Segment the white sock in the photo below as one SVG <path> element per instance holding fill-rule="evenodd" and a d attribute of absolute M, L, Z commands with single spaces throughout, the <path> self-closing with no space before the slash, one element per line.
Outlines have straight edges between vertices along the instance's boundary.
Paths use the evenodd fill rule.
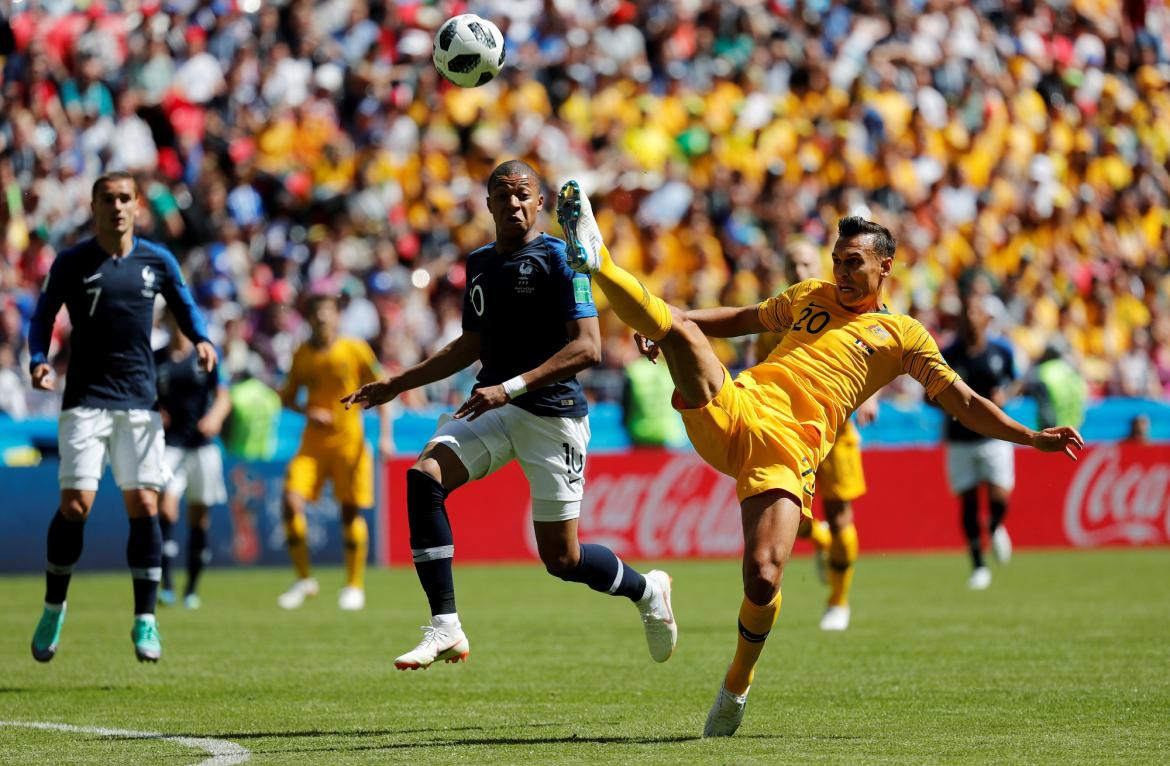
<path fill-rule="evenodd" d="M 650 578 L 645 578 L 645 586 L 643 594 L 636 603 L 640 607 L 648 607 L 651 601 L 654 591 L 653 583 Z"/>
<path fill-rule="evenodd" d="M 136 620 L 140 620 L 151 623 L 156 623 L 156 617 L 154 614 L 146 613 L 141 614 L 136 614 L 135 617 Z"/>
<path fill-rule="evenodd" d="M 49 611 L 58 612 L 64 611 L 65 607 L 65 602 L 58 604 L 52 604 L 48 602 L 44 602 L 44 608 Z"/>
<path fill-rule="evenodd" d="M 432 627 L 447 629 L 459 629 L 461 626 L 457 613 L 432 615 L 431 622 Z"/>

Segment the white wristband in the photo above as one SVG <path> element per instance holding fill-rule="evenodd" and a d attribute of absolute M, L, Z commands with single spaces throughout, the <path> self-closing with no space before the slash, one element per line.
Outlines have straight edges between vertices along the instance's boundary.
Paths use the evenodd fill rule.
<path fill-rule="evenodd" d="M 509 400 L 515 399 L 516 397 L 526 393 L 527 387 L 522 375 L 518 375 L 513 378 L 503 382 L 502 387 Z"/>

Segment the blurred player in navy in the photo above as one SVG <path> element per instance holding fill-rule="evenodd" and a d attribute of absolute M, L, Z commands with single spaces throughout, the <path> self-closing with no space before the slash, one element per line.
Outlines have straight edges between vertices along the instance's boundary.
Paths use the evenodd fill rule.
<path fill-rule="evenodd" d="M 948 418 L 945 435 L 948 479 L 952 492 L 960 497 L 962 523 L 972 562 L 972 573 L 968 580 L 968 587 L 974 590 L 984 590 L 991 584 L 991 572 L 984 562 L 981 524 L 979 516 L 979 488 L 986 487 L 988 514 L 987 530 L 993 552 L 999 563 L 1008 563 L 1011 555 L 1011 541 L 1003 522 L 1014 481 L 1014 449 L 1011 443 L 988 438 L 968 428 L 954 418 Z M 988 328 L 992 319 L 982 295 L 968 295 L 963 299 L 959 337 L 942 351 L 943 358 L 975 391 L 1001 407 L 1005 404 L 1007 391 L 1016 377 L 1011 350 L 1002 343 L 989 338 Z"/>
<path fill-rule="evenodd" d="M 218 359 L 173 255 L 162 246 L 134 236 L 134 227 L 140 202 L 134 178 L 123 171 L 104 174 L 94 184 L 92 206 L 96 236 L 60 253 L 53 263 L 36 308 L 29 331 L 30 367 L 34 388 L 51 391 L 55 384 L 48 356 L 55 318 L 64 303 L 72 326 L 69 368 L 59 422 L 60 503 L 48 529 L 45 607 L 32 641 L 32 656 L 43 663 L 52 659 L 58 648 L 71 570 L 81 555 L 84 525 L 107 461 L 123 496 L 130 522 L 127 558 L 133 579 L 134 621 L 131 636 L 138 660 L 155 662 L 161 657 L 161 644 L 154 613 L 161 570 L 161 537 L 157 514 L 159 493 L 168 478 L 164 460 L 164 433 L 157 407 L 155 362 L 150 343 L 155 297 L 162 294 L 184 334 L 193 340 L 201 368 L 210 373 Z"/>
<path fill-rule="evenodd" d="M 414 466 L 407 471 L 407 497 L 411 546 L 417 574 L 429 601 L 432 617 L 420 644 L 394 660 L 399 669 L 426 668 L 437 660 L 456 662 L 467 658 L 470 648 L 456 612 L 452 567 L 454 551 L 451 528 L 444 505 L 447 495 L 466 482 L 485 477 L 516 458 L 530 484 L 534 532 L 539 554 L 549 573 L 605 593 L 627 597 L 639 607 L 652 659 L 662 663 L 673 654 L 677 633 L 670 605 L 670 577 L 660 570 L 641 575 L 602 545 L 578 543 L 577 530 L 583 492 L 586 449 L 590 434 L 585 396 L 575 374 L 600 360 L 600 331 L 588 276 L 574 274 L 565 263 L 565 243 L 537 230 L 537 216 L 545 204 L 536 172 L 524 162 L 512 160 L 495 167 L 488 181 L 488 207 L 495 221 L 496 241 L 468 255 L 462 335 L 430 358 L 392 378 L 363 386 L 342 401 L 369 407 L 388 402 L 403 392 L 447 377 L 479 360 L 482 364 L 473 393 L 451 418 L 444 418 Z"/>
<path fill-rule="evenodd" d="M 173 314 L 168 312 L 166 322 L 169 333 L 169 344 L 155 354 L 159 403 L 165 431 L 165 463 L 172 477 L 163 490 L 159 518 L 163 541 L 161 602 L 170 605 L 176 600 L 172 579 L 172 563 L 178 554 L 175 530 L 182 500 L 186 499 L 188 519 L 187 554 L 187 576 L 183 599 L 184 606 L 192 610 L 201 606 L 197 590 L 200 573 L 209 556 L 207 535 L 210 524 L 209 507 L 227 502 L 221 451 L 214 441 L 232 408 L 227 385 L 219 371 L 205 372 L 191 341 L 183 335 Z"/>

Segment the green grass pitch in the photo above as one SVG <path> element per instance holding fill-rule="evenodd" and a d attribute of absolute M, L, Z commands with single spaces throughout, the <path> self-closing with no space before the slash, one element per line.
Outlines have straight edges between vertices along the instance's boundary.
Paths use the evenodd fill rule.
<path fill-rule="evenodd" d="M 1170 550 L 1020 553 L 982 594 L 965 590 L 966 563 L 963 555 L 866 556 L 863 550 L 853 597 L 853 626 L 844 634 L 823 634 L 816 628 L 824 596 L 807 559 L 794 561 L 785 584 L 783 613 L 765 651 L 741 730 L 730 740 L 702 740 L 698 734 L 734 646 L 739 590 L 738 562 L 669 563 L 681 636 L 676 656 L 662 666 L 649 660 L 634 606 L 546 576 L 538 567 L 456 567 L 460 611 L 471 642 L 470 662 L 411 672 L 394 671 L 391 659 L 417 642 L 426 606 L 412 570 L 372 571 L 366 612 L 345 614 L 336 608 L 337 570 L 319 570 L 323 594 L 297 612 L 281 612 L 273 600 L 292 575 L 284 570 L 208 570 L 202 611 L 161 610 L 164 657 L 158 666 L 137 664 L 129 641 L 131 589 L 127 574 L 76 574 L 60 652 L 46 667 L 32 661 L 28 647 L 42 598 L 40 577 L 9 577 L 0 582 L 0 720 L 51 722 L 229 740 L 248 749 L 254 764 L 493 763 L 585 764 L 878 763 L 1166 763 L 1170 747 Z M 0 764 L 189 764 L 210 756 L 175 742 L 0 726 Z"/>

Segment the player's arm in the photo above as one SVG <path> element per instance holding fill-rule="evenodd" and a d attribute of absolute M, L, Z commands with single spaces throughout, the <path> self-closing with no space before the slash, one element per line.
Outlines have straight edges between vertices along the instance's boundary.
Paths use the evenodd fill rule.
<path fill-rule="evenodd" d="M 340 400 L 348 407 L 359 403 L 366 409 L 386 403 L 407 391 L 446 378 L 467 367 L 480 358 L 480 336 L 479 332 L 465 331 L 431 357 L 385 380 L 368 383 Z"/>
<path fill-rule="evenodd" d="M 1084 442 L 1080 434 L 1072 427 L 1057 427 L 1036 431 L 1014 420 L 988 399 L 977 394 L 963 380 L 957 379 L 935 397 L 936 403 L 946 412 L 957 419 L 966 427 L 984 436 L 1033 447 L 1046 452 L 1063 452 L 1073 460 L 1077 459 L 1076 452 L 1083 448 Z"/>
<path fill-rule="evenodd" d="M 487 411 L 501 406 L 524 393 L 565 379 L 600 362 L 601 352 L 599 323 L 595 315 L 567 321 L 565 326 L 569 341 L 557 352 L 542 364 L 499 385 L 482 387 L 475 390 L 454 414 L 455 418 L 467 417 L 471 421 Z"/>
<path fill-rule="evenodd" d="M 685 318 L 695 323 L 705 336 L 721 338 L 737 337 L 763 332 L 768 329 L 760 316 L 759 305 L 755 304 L 749 306 L 737 307 L 723 307 L 689 310 L 685 312 Z"/>
<path fill-rule="evenodd" d="M 28 338 L 30 357 L 30 372 L 34 388 L 41 390 L 53 390 L 55 383 L 48 357 L 56 317 L 64 301 L 64 295 L 62 289 L 64 266 L 59 258 L 52 266 L 36 305 L 30 324 Z"/>
<path fill-rule="evenodd" d="M 218 361 L 218 356 L 213 344 L 209 340 L 205 323 L 195 303 L 177 262 L 173 255 L 166 253 L 163 258 L 167 278 L 163 280 L 162 291 L 167 304 L 175 317 L 181 332 L 194 343 L 201 367 L 205 372 L 212 372 Z"/>
<path fill-rule="evenodd" d="M 228 388 L 222 381 L 217 387 L 213 402 L 207 413 L 197 422 L 197 427 L 201 434 L 209 438 L 218 435 L 222 429 L 223 425 L 231 410 L 231 402 Z"/>

